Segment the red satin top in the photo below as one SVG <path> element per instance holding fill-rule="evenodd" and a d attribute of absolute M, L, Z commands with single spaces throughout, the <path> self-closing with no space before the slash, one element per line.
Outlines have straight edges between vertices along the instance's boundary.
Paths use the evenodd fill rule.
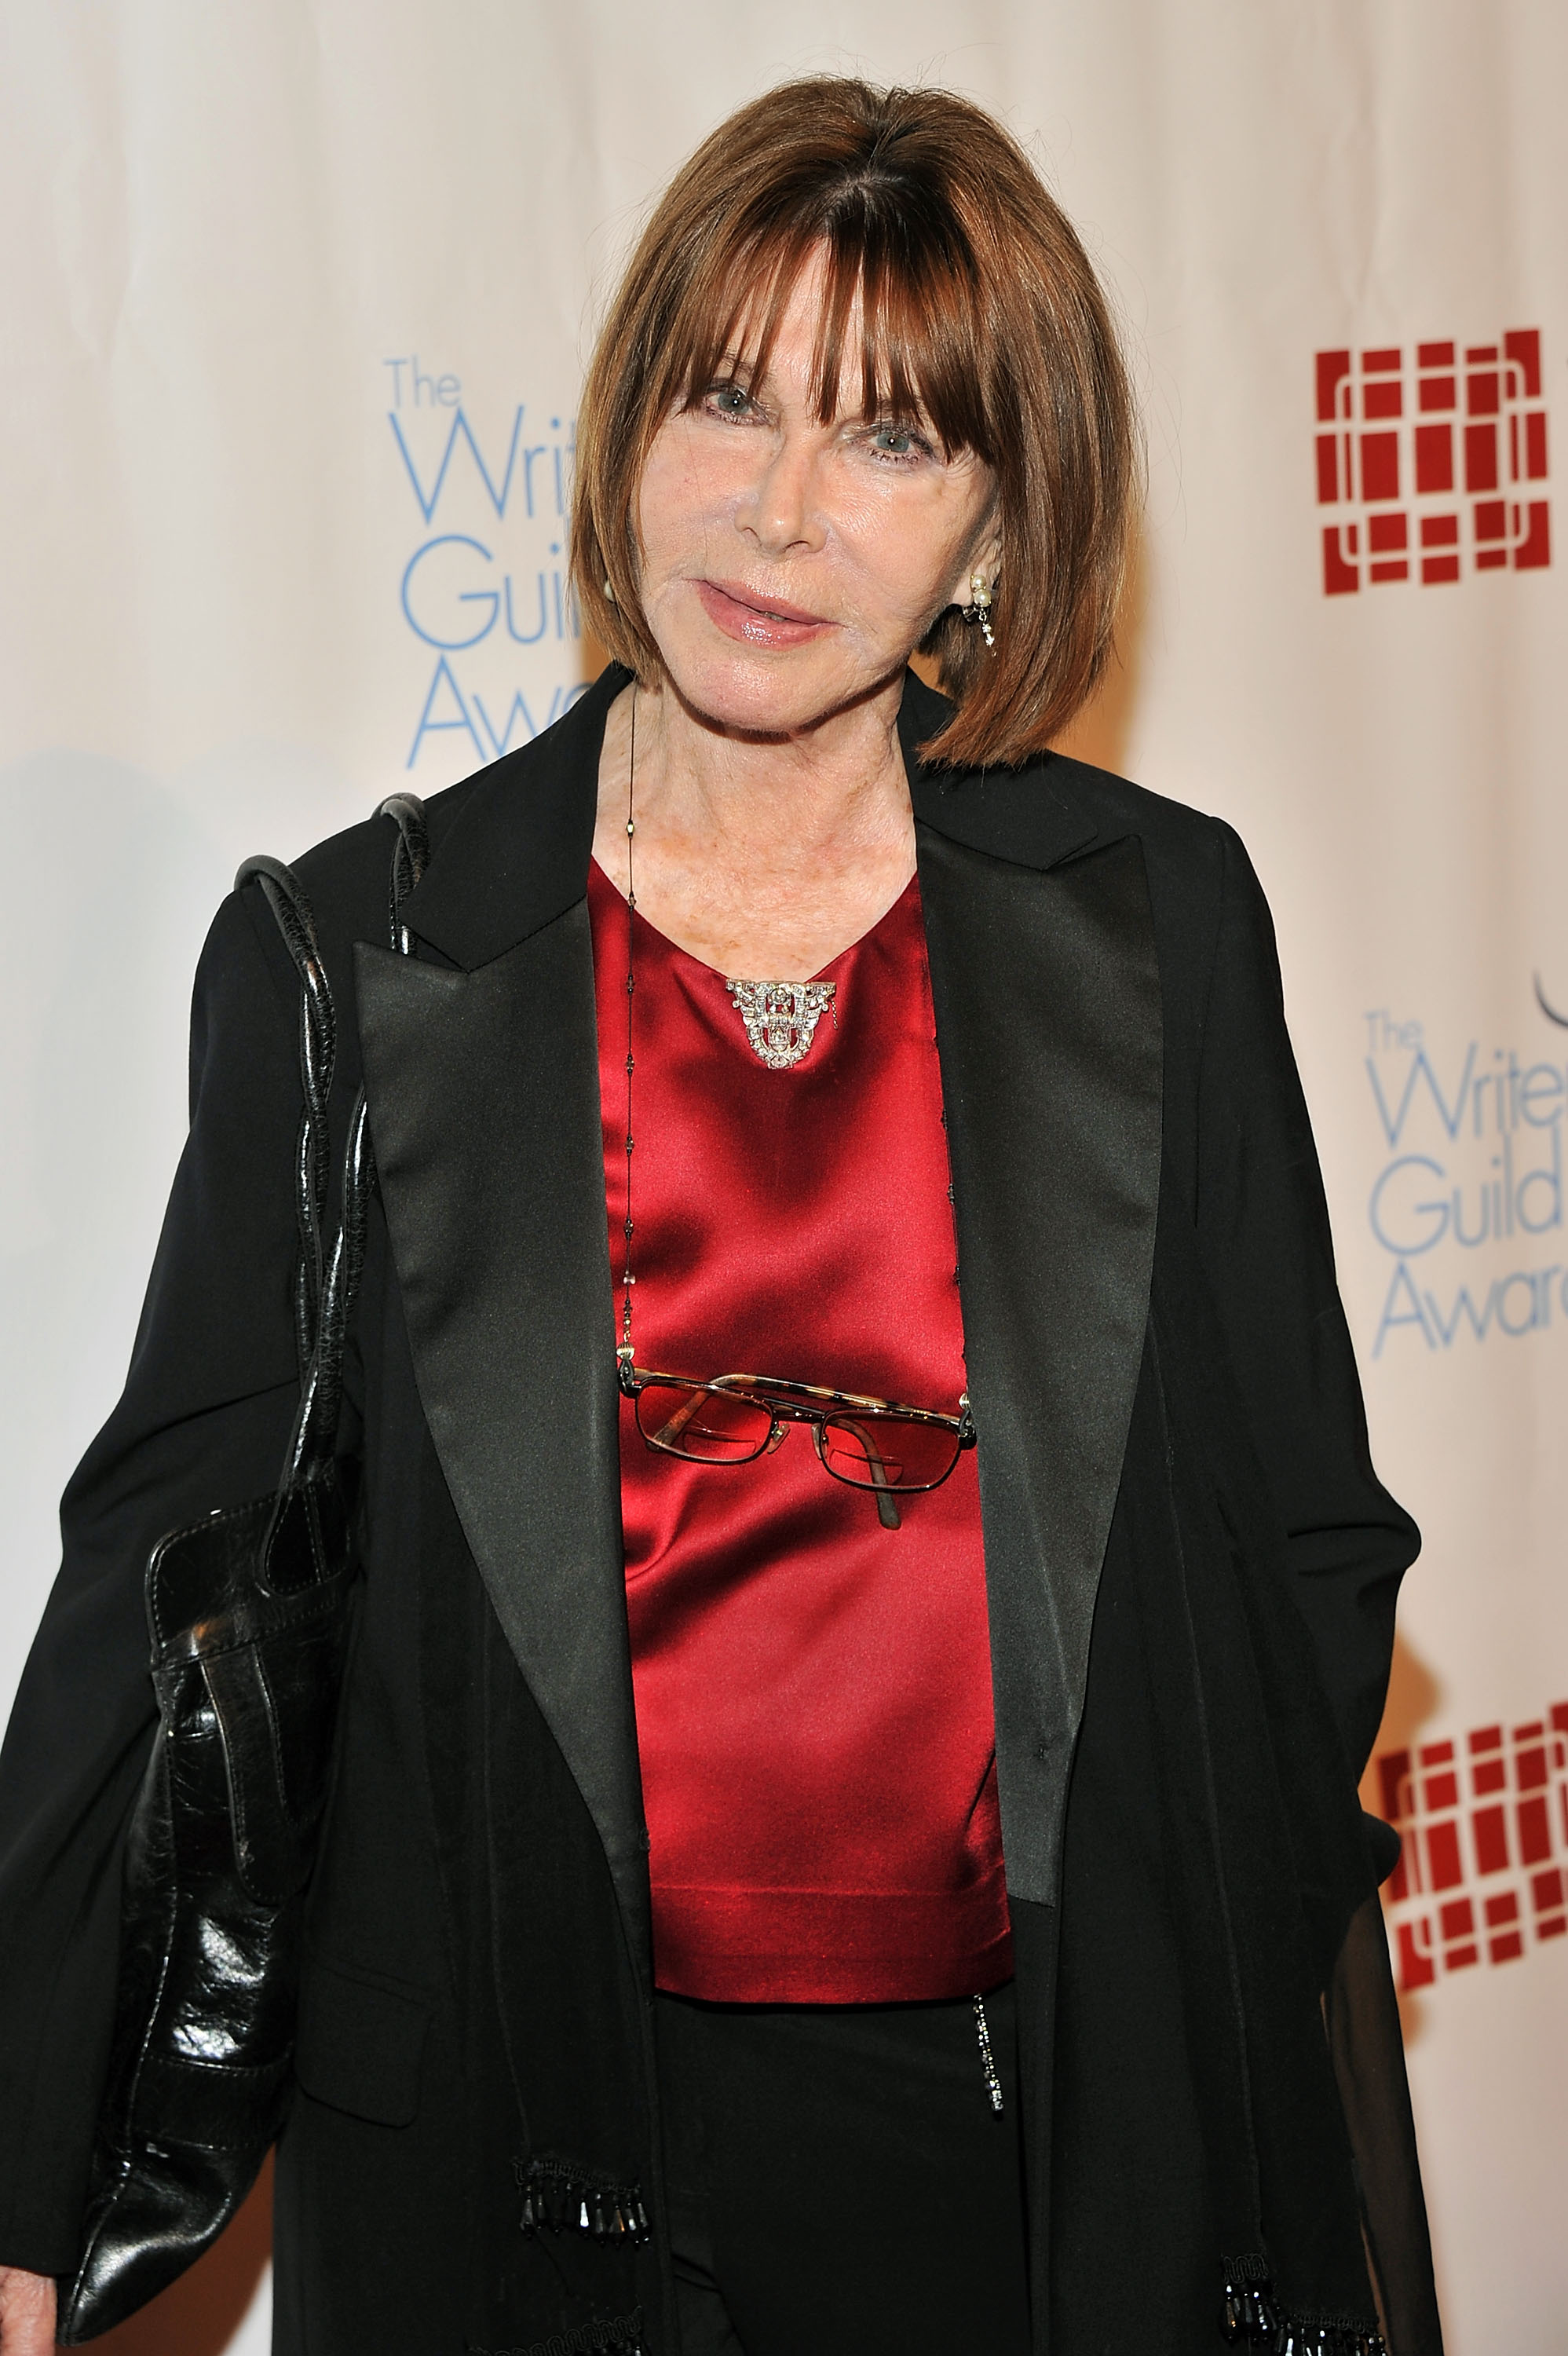
<path fill-rule="evenodd" d="M 805 1427 L 794 1425 L 777 1452 L 745 1467 L 698 1467 L 647 1448 L 623 1398 L 620 1459 L 631 1652 L 650 1852 L 656 1982 L 679 1995 L 741 2002 L 865 2002 L 949 1997 L 992 1987 L 1012 1969 L 999 1823 L 976 1451 L 965 1451 L 944 1486 L 899 1500 L 901 1528 L 883 1528 L 873 1498 L 827 1475 Z M 720 977 L 635 916 L 634 1340 L 638 1365 L 690 1376 L 760 1372 L 956 1414 L 965 1378 L 941 1089 L 919 889 L 914 882 L 872 931 L 824 970 L 837 992 L 803 1061 L 783 1072 L 762 1064 Z M 590 876 L 612 1269 L 624 1266 L 627 905 L 595 864 Z"/>

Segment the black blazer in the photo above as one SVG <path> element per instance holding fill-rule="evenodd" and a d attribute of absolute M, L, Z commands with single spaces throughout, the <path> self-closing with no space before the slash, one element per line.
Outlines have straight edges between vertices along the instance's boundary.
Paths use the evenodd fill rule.
<path fill-rule="evenodd" d="M 1385 1692 L 1396 1588 L 1417 1536 L 1374 1477 L 1263 894 L 1229 828 L 1054 755 L 1020 772 L 926 774 L 914 755 L 945 708 L 912 678 L 902 707 L 955 1183 L 967 1360 L 979 1451 L 1003 1830 L 1019 1973 L 1038 2345 L 1059 2355 L 1127 2346 L 1211 2347 L 1221 2252 L 1261 2247 L 1297 2307 L 1371 2312 L 1344 2122 L 1322 2046 L 1319 1998 L 1372 1878 L 1354 1795 Z M 660 2199 L 645 1855 L 620 1549 L 615 1383 L 586 876 L 610 672 L 547 734 L 432 802 L 432 865 L 404 910 L 420 955 L 383 948 L 390 828 L 371 820 L 301 860 L 342 1019 L 336 1118 L 364 1073 L 379 1181 L 350 1381 L 364 1578 L 310 1931 L 293 2108 L 277 2169 L 277 2346 L 318 2356 L 517 2348 L 639 2308 L 653 2349 L 675 2347 L 663 2237 L 637 2255 L 573 2234 L 543 2245 L 518 2233 L 518 2174 L 541 2154 Z M 257 893 L 219 910 L 197 975 L 191 1060 L 191 1122 L 123 1398 L 67 1492 L 64 1566 L 23 1683 L 0 1769 L 0 2262 L 70 2268 L 112 2005 L 119 1843 L 152 1730 L 141 1571 L 163 1530 L 274 1482 L 293 1404 L 290 1162 L 298 1110 L 293 978 Z"/>

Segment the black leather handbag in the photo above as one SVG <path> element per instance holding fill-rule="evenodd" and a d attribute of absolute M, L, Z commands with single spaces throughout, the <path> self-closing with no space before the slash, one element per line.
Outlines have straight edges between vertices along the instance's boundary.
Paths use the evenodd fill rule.
<path fill-rule="evenodd" d="M 290 2090 L 304 1903 L 327 1789 L 355 1566 L 350 1518 L 334 1462 L 345 1344 L 362 1261 L 372 1165 L 362 1089 L 350 1112 L 343 1161 L 340 1223 L 329 1251 L 323 1247 L 328 1189 L 327 1103 L 336 1055 L 335 1013 L 306 895 L 286 866 L 257 858 L 240 867 L 236 889 L 253 879 L 267 897 L 301 980 L 300 1053 L 304 1101 L 294 1172 L 301 1248 L 293 1304 L 302 1393 L 278 1491 L 165 1535 L 146 1565 L 145 1592 L 159 1721 L 127 1833 L 117 2017 L 78 2272 L 59 2286 L 59 2340 L 75 2346 L 114 2327 L 171 2283 L 217 2238 L 249 2192 L 285 2116 Z M 427 857 L 421 808 L 412 797 L 396 796 L 380 808 L 398 825 L 390 898 L 392 947 L 409 950 L 399 913 Z"/>

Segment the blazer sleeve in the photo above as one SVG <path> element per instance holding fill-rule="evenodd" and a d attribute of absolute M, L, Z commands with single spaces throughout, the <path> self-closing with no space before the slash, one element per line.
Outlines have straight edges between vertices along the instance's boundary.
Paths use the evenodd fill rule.
<path fill-rule="evenodd" d="M 1200 1247 L 1262 1462 L 1283 1526 L 1296 1600 L 1314 1640 L 1320 1672 L 1355 1776 L 1362 1773 L 1380 1724 L 1392 1661 L 1396 1590 L 1421 1543 L 1415 1525 L 1380 1483 L 1371 1463 L 1360 1387 L 1336 1280 L 1327 1205 L 1306 1104 L 1287 1033 L 1273 926 L 1262 889 L 1239 838 L 1222 826 L 1221 894 L 1200 1077 L 1197 1218 Z"/>
<path fill-rule="evenodd" d="M 63 1563 L 23 1676 L 0 1759 L 0 2262 L 57 2275 L 74 2268 L 94 2132 L 114 2015 L 123 1832 L 155 1729 L 143 1577 L 150 1548 L 170 1528 L 265 1493 L 276 1483 L 298 1396 L 290 1299 L 296 1251 L 291 1173 L 300 1106 L 293 1001 L 261 942 L 250 894 L 225 902 L 208 936 L 194 989 L 190 1119 L 122 1398 L 70 1482 L 62 1505 Z"/>

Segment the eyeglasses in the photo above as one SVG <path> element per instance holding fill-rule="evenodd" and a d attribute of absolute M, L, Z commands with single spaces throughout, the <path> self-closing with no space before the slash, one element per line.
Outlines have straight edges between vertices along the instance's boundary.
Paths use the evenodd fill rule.
<path fill-rule="evenodd" d="M 891 1530 L 901 1526 L 896 1496 L 930 1492 L 946 1482 L 963 1451 L 977 1442 L 965 1393 L 957 1417 L 759 1375 L 728 1374 L 707 1382 L 636 1367 L 623 1351 L 618 1377 L 622 1392 L 635 1402 L 639 1432 L 649 1448 L 694 1462 L 720 1467 L 746 1464 L 773 1452 L 785 1440 L 790 1423 L 809 1425 L 819 1462 L 832 1478 L 875 1494 L 880 1523 Z"/>

